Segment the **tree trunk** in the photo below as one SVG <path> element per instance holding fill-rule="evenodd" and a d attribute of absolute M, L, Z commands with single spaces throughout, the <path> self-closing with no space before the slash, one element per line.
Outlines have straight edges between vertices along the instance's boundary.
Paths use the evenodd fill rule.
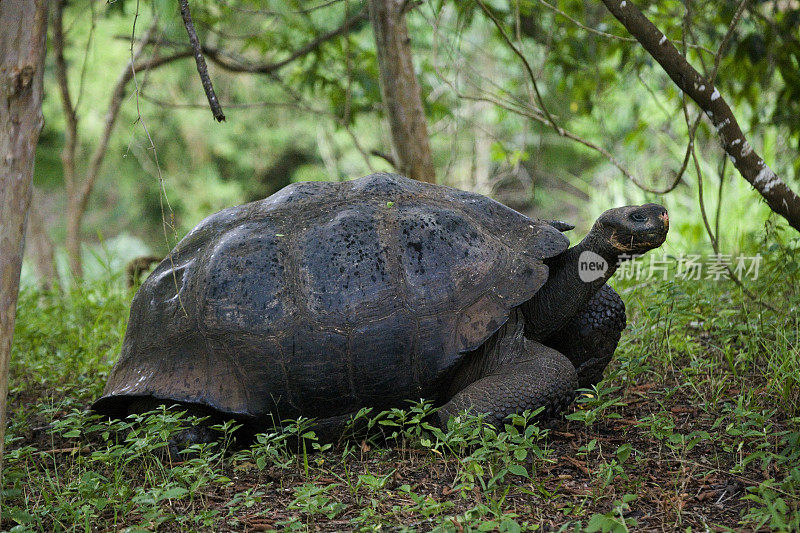
<path fill-rule="evenodd" d="M 414 71 L 409 38 L 405 18 L 404 7 L 408 5 L 407 0 L 371 0 L 369 6 L 370 17 L 375 37 L 383 102 L 389 121 L 395 162 L 401 173 L 418 180 L 435 183 L 435 173 L 420 88 Z"/>
<path fill-rule="evenodd" d="M 48 211 L 46 207 L 47 199 L 40 189 L 33 186 L 26 237 L 26 252 L 25 257 L 32 261 L 35 265 L 40 287 L 45 290 L 53 289 L 53 283 L 57 276 L 55 261 L 55 254 L 54 245 L 48 233 L 48 224 L 43 214 Z"/>
<path fill-rule="evenodd" d="M 6 402 L 8 390 L 8 374 L 28 209 L 30 204 L 35 149 L 43 122 L 41 110 L 47 15 L 47 0 L 2 0 L 0 11 L 0 487 L 2 487 L 2 461 L 6 422 Z"/>
<path fill-rule="evenodd" d="M 83 211 L 79 209 L 77 199 L 68 192 L 66 215 L 66 229 L 65 246 L 67 253 L 70 273 L 75 281 L 82 280 L 83 276 L 81 248 L 81 239 L 80 232 L 82 224 L 83 215 Z"/>
<path fill-rule="evenodd" d="M 65 119 L 64 144 L 61 154 L 64 181 L 67 198 L 66 221 L 66 247 L 71 272 L 75 279 L 82 279 L 82 262 L 80 252 L 80 229 L 82 214 L 78 210 L 77 206 L 79 202 L 80 188 L 77 181 L 75 156 L 78 136 L 78 119 L 69 91 L 67 66 L 64 56 L 64 49 L 63 10 L 66 4 L 66 0 L 55 0 L 54 7 L 52 31 L 56 73 Z"/>

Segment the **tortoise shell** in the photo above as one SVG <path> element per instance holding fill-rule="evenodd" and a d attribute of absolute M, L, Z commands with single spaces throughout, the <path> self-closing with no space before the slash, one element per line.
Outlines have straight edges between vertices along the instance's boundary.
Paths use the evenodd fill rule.
<path fill-rule="evenodd" d="M 331 417 L 353 412 L 364 406 L 388 407 L 410 398 L 439 398 L 443 380 L 467 353 L 478 348 L 505 323 L 512 309 L 529 299 L 546 282 L 548 270 L 543 260 L 565 251 L 569 240 L 548 223 L 534 220 L 481 195 L 415 181 L 398 175 L 381 173 L 346 182 L 309 182 L 292 184 L 267 199 L 219 211 L 197 225 L 143 283 L 134 298 L 120 358 L 112 370 L 104 394 L 93 406 L 99 411 L 123 416 L 131 398 L 148 397 L 204 405 L 227 414 L 251 418 Z"/>

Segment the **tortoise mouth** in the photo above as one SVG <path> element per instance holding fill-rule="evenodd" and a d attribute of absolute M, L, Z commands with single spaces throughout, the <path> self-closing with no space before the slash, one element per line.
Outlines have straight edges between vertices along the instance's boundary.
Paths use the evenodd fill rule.
<path fill-rule="evenodd" d="M 642 253 L 660 246 L 665 242 L 667 234 L 666 230 L 654 230 L 654 231 L 638 233 L 615 233 L 611 236 L 610 241 L 613 247 L 621 252 L 631 252 Z"/>

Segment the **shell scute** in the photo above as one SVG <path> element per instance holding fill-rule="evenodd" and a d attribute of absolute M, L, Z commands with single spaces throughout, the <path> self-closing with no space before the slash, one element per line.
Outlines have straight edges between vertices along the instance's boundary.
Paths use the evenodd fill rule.
<path fill-rule="evenodd" d="M 316 416 L 309 413 L 324 413 L 328 416 L 336 416 L 348 411 L 355 404 L 351 387 L 351 376 L 348 363 L 348 338 L 344 333 L 327 329 L 315 324 L 304 324 L 298 326 L 293 333 L 281 339 L 282 350 L 285 360 L 288 390 L 281 390 L 290 406 L 281 413 L 281 418 L 303 416 Z"/>
<path fill-rule="evenodd" d="M 505 266 L 507 252 L 503 246 L 486 236 L 474 222 L 466 218 L 462 213 L 443 207 L 424 205 L 400 209 L 398 220 L 398 251 L 401 257 L 409 299 L 414 302 L 414 310 L 422 314 L 431 314 L 463 305 L 462 299 L 471 293 L 478 294 L 492 283 L 490 273 L 493 269 Z"/>
<path fill-rule="evenodd" d="M 258 222 L 241 224 L 220 235 L 206 253 L 203 263 L 204 272 L 198 274 L 207 280 L 202 285 L 202 322 L 205 333 L 241 331 L 252 333 L 270 332 L 278 328 L 288 326 L 286 319 L 292 315 L 292 301 L 288 293 L 291 287 L 284 262 L 285 253 L 279 228 L 269 218 Z"/>
<path fill-rule="evenodd" d="M 332 213 L 298 237 L 299 281 L 310 313 L 315 319 L 340 324 L 352 324 L 391 312 L 386 303 L 396 294 L 396 281 L 391 278 L 387 268 L 388 252 L 379 231 L 381 222 L 376 209 L 368 205 L 353 205 Z"/>

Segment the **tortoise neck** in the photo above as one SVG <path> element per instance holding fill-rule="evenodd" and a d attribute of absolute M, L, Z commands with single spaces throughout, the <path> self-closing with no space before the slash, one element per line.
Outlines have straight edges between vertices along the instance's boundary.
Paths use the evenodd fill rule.
<path fill-rule="evenodd" d="M 559 329 L 567 320 L 580 312 L 594 295 L 617 270 L 620 253 L 599 237 L 594 228 L 580 243 L 557 256 L 545 261 L 549 269 L 548 279 L 539 291 L 529 300 L 522 305 L 522 310 L 526 320 L 526 337 L 541 341 Z"/>

